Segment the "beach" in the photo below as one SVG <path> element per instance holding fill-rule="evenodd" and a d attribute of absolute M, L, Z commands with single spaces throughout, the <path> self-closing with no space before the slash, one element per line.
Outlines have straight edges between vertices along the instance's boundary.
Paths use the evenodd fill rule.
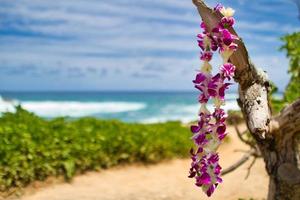
<path fill-rule="evenodd" d="M 208 199 L 201 190 L 195 186 L 192 179 L 187 178 L 190 161 L 189 159 L 174 159 L 176 160 L 165 161 L 159 164 L 149 165 L 136 164 L 116 167 L 98 172 L 89 172 L 81 175 L 77 175 L 72 181 L 68 183 L 61 180 L 52 179 L 46 183 L 36 182 L 27 187 L 21 197 L 17 198 L 10 197 L 9 199 L 29 200 L 122 200 L 191 200 Z M 245 180 L 251 160 L 251 159 L 239 168 L 223 177 L 223 183 L 218 186 L 218 188 L 210 199 L 219 200 L 234 200 L 243 199 L 247 200 L 251 198 L 258 200 L 266 199 L 268 187 L 268 177 L 264 168 L 264 164 L 262 159 L 257 160 L 251 170 L 249 177 Z M 226 168 L 243 156 L 242 150 L 248 150 L 248 147 L 242 143 L 237 137 L 234 128 L 230 126 L 228 130 L 230 134 L 230 139 L 228 143 L 222 144 L 219 150 L 220 154 L 220 162 L 223 168 Z M 245 129 L 244 124 L 239 127 Z"/>

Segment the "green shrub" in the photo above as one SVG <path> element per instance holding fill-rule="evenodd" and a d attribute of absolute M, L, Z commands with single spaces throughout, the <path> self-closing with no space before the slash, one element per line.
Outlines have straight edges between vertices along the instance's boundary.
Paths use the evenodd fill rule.
<path fill-rule="evenodd" d="M 285 43 L 281 48 L 281 49 L 286 51 L 286 54 L 289 59 L 289 66 L 288 73 L 290 74 L 291 78 L 287 87 L 284 93 L 284 101 L 290 103 L 291 103 L 300 97 L 300 45 L 299 47 L 300 41 L 300 32 L 294 32 L 296 33 L 289 34 L 281 38 L 284 43 Z"/>
<path fill-rule="evenodd" d="M 285 36 L 280 39 L 285 43 L 281 46 L 280 50 L 282 50 L 286 51 L 286 55 L 289 59 L 289 65 L 288 72 L 290 76 L 290 80 L 286 88 L 285 89 L 283 99 L 276 99 L 272 98 L 272 107 L 275 113 L 279 112 L 283 107 L 299 98 L 300 98 L 300 45 L 299 47 L 300 41 L 300 32 L 296 32 L 294 33 L 285 35 Z M 274 87 L 276 92 L 276 87 Z"/>
<path fill-rule="evenodd" d="M 11 187 L 21 187 L 35 180 L 43 180 L 49 176 L 55 176 L 62 175 L 69 179 L 76 173 L 110 167 L 122 163 L 130 163 L 134 162 L 153 163 L 166 159 L 178 157 L 187 157 L 190 148 L 192 144 L 190 140 L 191 133 L 188 128 L 184 127 L 178 122 L 171 122 L 156 124 L 130 124 L 124 123 L 114 120 L 102 120 L 91 118 L 83 118 L 76 120 L 69 120 L 65 118 L 58 118 L 51 120 L 46 120 L 36 116 L 18 107 L 16 113 L 4 113 L 0 120 L 0 190 L 4 191 Z"/>

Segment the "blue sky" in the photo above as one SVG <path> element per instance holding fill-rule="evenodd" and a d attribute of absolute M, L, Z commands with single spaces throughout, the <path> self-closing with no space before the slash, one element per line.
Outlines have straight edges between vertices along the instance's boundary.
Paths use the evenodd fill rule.
<path fill-rule="evenodd" d="M 200 31 L 199 27 L 200 19 L 195 7 L 190 0 L 62 0 L 58 1 L 48 0 L 0 0 L 0 90 L 145 90 L 193 90 L 192 80 L 200 63 L 198 58 L 199 50 L 197 46 L 195 35 Z M 277 51 L 281 44 L 279 38 L 284 34 L 299 30 L 298 9 L 292 0 L 258 0 L 252 1 L 242 0 L 218 1 L 236 10 L 236 30 L 245 42 L 254 63 L 268 72 L 270 78 L 283 90 L 288 81 L 287 69 L 288 63 L 284 52 Z M 208 5 L 214 5 L 217 1 L 208 1 Z"/>

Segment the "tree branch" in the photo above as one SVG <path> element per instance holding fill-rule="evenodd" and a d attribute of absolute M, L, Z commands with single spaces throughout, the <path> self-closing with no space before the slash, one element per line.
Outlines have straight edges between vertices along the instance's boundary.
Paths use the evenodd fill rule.
<path fill-rule="evenodd" d="M 258 157 L 254 157 L 251 163 L 247 169 L 247 173 L 245 179 L 247 179 L 249 177 L 251 169 L 255 163 L 255 162 L 257 158 Z"/>
<path fill-rule="evenodd" d="M 269 133 L 269 124 L 271 116 L 271 112 L 268 103 L 268 93 L 269 83 L 267 79 L 266 74 L 261 70 L 257 70 L 251 62 L 249 58 L 247 50 L 241 38 L 237 41 L 238 49 L 233 54 L 230 58 L 230 62 L 236 66 L 235 77 L 234 76 L 235 81 L 239 83 L 239 104 L 242 110 L 247 123 L 247 125 L 250 131 L 255 137 L 257 139 L 264 139 L 266 134 Z M 195 4 L 202 19 L 205 23 L 209 31 L 218 24 L 218 23 L 223 16 L 219 12 L 215 12 L 210 8 L 206 6 L 202 0 L 193 0 L 194 5 Z M 229 31 L 234 35 L 238 36 L 234 29 L 230 27 Z"/>
<path fill-rule="evenodd" d="M 221 175 L 225 175 L 233 171 L 245 163 L 250 157 L 255 155 L 255 151 L 254 149 L 250 149 L 252 150 L 248 151 L 248 153 L 247 153 L 238 161 L 229 167 L 223 170 L 221 174 Z"/>
<path fill-rule="evenodd" d="M 234 79 L 239 85 L 239 97 L 238 102 L 249 130 L 256 141 L 257 149 L 250 149 L 259 153 L 263 156 L 270 179 L 268 199 L 300 199 L 300 186 L 299 182 L 300 178 L 300 138 L 300 99 L 283 109 L 280 114 L 271 119 L 271 111 L 268 102 L 269 81 L 264 71 L 256 68 L 251 62 L 244 44 L 240 37 L 238 43 L 238 48 L 230 58 L 230 62 L 234 64 L 236 68 Z M 217 26 L 219 21 L 223 17 L 221 13 L 215 12 L 210 8 L 206 6 L 203 0 L 192 0 L 196 6 L 201 17 L 210 32 L 212 28 Z M 252 153 L 248 153 L 241 158 L 238 162 L 223 171 L 221 175 L 231 172 L 246 162 L 252 154 L 255 158 L 258 154 Z M 233 34 L 238 36 L 234 29 L 228 29 Z M 251 168 L 253 161 L 248 168 L 248 175 Z"/>
<path fill-rule="evenodd" d="M 300 98 L 297 100 L 283 109 L 281 111 L 277 116 L 273 117 L 271 122 L 270 125 L 270 126 L 272 133 L 277 133 L 279 129 L 280 130 L 286 130 L 291 131 L 294 133 L 299 133 L 300 131 Z M 281 131 L 281 133 L 285 133 L 287 131 Z"/>
<path fill-rule="evenodd" d="M 237 67 L 236 72 L 235 79 L 239 79 L 239 78 L 242 74 L 247 73 L 248 75 L 250 64 L 247 50 L 245 47 L 244 43 L 240 40 L 236 41 L 238 45 L 238 50 L 230 57 L 230 61 Z M 210 31 L 218 24 L 220 20 L 223 16 L 218 12 L 214 12 L 211 8 L 207 7 L 205 3 L 201 0 L 193 0 L 194 5 L 195 4 L 202 19 L 205 23 L 209 31 Z M 238 36 L 234 29 L 230 27 L 229 31 L 233 34 L 237 36 Z M 243 82 L 243 79 L 239 80 Z"/>
<path fill-rule="evenodd" d="M 241 133 L 237 125 L 238 124 L 234 124 L 234 127 L 239 138 L 242 142 L 248 145 L 253 148 L 257 148 L 255 146 L 255 144 L 251 143 L 251 142 L 246 140 L 246 139 L 243 138 L 242 134 L 246 133 L 245 132 Z"/>

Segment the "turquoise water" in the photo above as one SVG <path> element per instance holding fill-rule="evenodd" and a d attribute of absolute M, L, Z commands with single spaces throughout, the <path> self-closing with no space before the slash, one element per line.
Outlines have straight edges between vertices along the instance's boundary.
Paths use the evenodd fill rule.
<path fill-rule="evenodd" d="M 141 122 L 146 123 L 170 121 L 171 120 L 178 120 L 186 122 L 196 119 L 199 107 L 197 100 L 197 92 L 2 92 L 1 95 L 4 100 L 0 100 L 0 111 L 13 111 L 11 104 L 19 104 L 26 109 L 35 113 L 40 116 L 47 118 L 51 118 L 59 116 L 66 116 L 74 118 L 86 116 L 91 116 L 99 118 L 111 119 L 113 118 L 128 122 Z M 224 109 L 238 109 L 236 102 L 237 95 L 232 93 L 227 95 L 227 103 Z"/>

